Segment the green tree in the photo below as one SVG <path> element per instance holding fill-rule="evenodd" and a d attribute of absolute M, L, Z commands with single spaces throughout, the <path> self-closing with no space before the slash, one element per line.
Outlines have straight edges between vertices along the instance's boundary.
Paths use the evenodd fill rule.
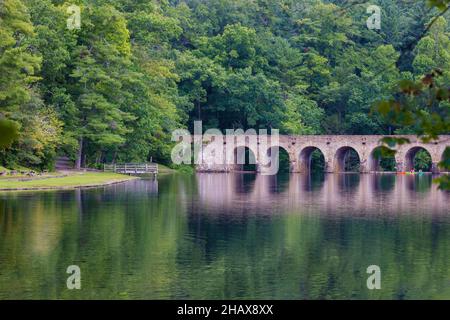
<path fill-rule="evenodd" d="M 39 79 L 34 74 L 40 68 L 41 59 L 31 51 L 27 40 L 34 36 L 34 30 L 27 9 L 21 0 L 4 0 L 0 9 L 0 74 L 2 75 L 0 79 L 0 110 L 2 117 L 11 117 L 20 107 L 24 103 L 30 99 L 30 94 L 29 85 Z"/>
<path fill-rule="evenodd" d="M 301 135 L 310 134 L 321 134 L 321 123 L 324 117 L 324 111 L 320 108 L 318 106 L 316 102 L 301 95 L 292 95 L 286 102 L 287 109 L 286 114 L 286 119 L 283 123 L 283 132 L 290 134 L 297 134 Z"/>
<path fill-rule="evenodd" d="M 53 154 L 60 138 L 61 124 L 52 110 L 47 108 L 42 101 L 38 90 L 34 85 L 39 79 L 36 75 L 40 68 L 42 59 L 33 49 L 34 40 L 36 35 L 27 8 L 21 0 L 5 0 L 0 8 L 0 75 L 0 118 L 3 118 L 0 125 L 5 132 L 6 142 L 2 140 L 3 146 L 9 146 L 7 150 L 2 150 L 0 156 L 3 164 L 12 167 L 20 163 L 28 165 L 39 166 L 45 165 L 45 159 Z M 14 137 L 16 142 L 11 143 Z"/>
<path fill-rule="evenodd" d="M 400 127 L 409 127 L 425 141 L 437 139 L 439 134 L 448 134 L 450 130 L 450 100 L 448 74 L 448 55 L 449 41 L 446 32 L 446 21 L 443 15 L 450 10 L 450 0 L 431 0 L 427 2 L 433 7 L 437 7 L 441 12 L 433 18 L 426 28 L 424 33 L 417 41 L 417 45 L 414 50 L 416 55 L 413 64 L 417 73 L 423 74 L 428 67 L 432 69 L 418 80 L 404 79 L 398 83 L 398 92 L 395 99 L 385 100 L 377 103 L 375 109 L 392 123 Z M 450 148 L 448 146 L 439 165 L 444 170 L 450 170 Z M 436 179 L 442 189 L 450 189 L 450 178 L 447 174 Z M 390 146 L 408 141 L 389 138 L 385 140 Z"/>
<path fill-rule="evenodd" d="M 76 118 L 71 124 L 73 133 L 79 144 L 76 165 L 80 169 L 84 149 L 89 144 L 103 151 L 104 148 L 112 148 L 119 146 L 125 142 L 125 134 L 131 131 L 126 127 L 125 122 L 132 121 L 134 117 L 120 108 L 123 97 L 122 92 L 122 81 L 129 76 L 128 69 L 131 50 L 126 22 L 122 14 L 110 6 L 83 7 L 83 28 L 79 31 L 77 45 L 72 54 L 72 62 L 73 68 L 70 75 L 72 79 L 69 85 L 69 89 L 77 106 Z"/>

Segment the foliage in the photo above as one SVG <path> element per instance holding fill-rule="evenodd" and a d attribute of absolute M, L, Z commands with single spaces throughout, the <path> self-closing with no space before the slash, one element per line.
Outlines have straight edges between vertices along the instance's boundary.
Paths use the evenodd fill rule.
<path fill-rule="evenodd" d="M 422 149 L 418 151 L 414 158 L 414 169 L 417 171 L 421 170 L 422 171 L 431 171 L 431 157 L 428 152 Z"/>
<path fill-rule="evenodd" d="M 204 128 L 277 128 L 281 133 L 304 134 L 358 134 L 425 133 L 432 129 L 431 136 L 448 132 L 448 92 L 443 90 L 450 80 L 450 51 L 447 0 L 429 1 L 436 9 L 430 11 L 425 1 L 410 3 L 388 0 L 377 1 L 383 9 L 383 27 L 381 31 L 368 30 L 365 24 L 367 19 L 366 2 L 349 6 L 347 1 L 241 0 L 121 0 L 71 1 L 81 7 L 81 29 L 69 30 L 67 24 L 69 2 L 58 0 L 6 0 L 1 2 L 0 15 L 0 130 L 8 123 L 8 142 L 1 145 L 0 165 L 19 164 L 41 168 L 50 167 L 59 154 L 69 155 L 80 166 L 97 166 L 104 162 L 153 160 L 168 163 L 172 144 L 170 140 L 172 129 L 182 127 L 191 128 L 194 120 L 202 120 Z M 411 101 L 411 108 L 402 119 L 397 119 L 387 110 L 398 100 Z M 380 105 L 380 113 L 370 113 L 370 107 L 378 100 L 391 101 Z M 423 106 L 434 96 L 431 106 Z"/>
<path fill-rule="evenodd" d="M 41 140 L 34 135 L 25 134 L 23 130 L 31 130 L 38 125 L 41 109 L 37 105 L 30 113 L 29 106 L 35 102 L 39 103 L 39 98 L 34 99 L 33 92 L 29 86 L 39 79 L 34 74 L 39 70 L 41 59 L 30 48 L 29 42 L 34 36 L 34 29 L 25 5 L 19 0 L 6 0 L 1 3 L 0 12 L 0 124 L 1 141 L 0 158 L 4 163 L 6 158 L 15 159 L 15 155 L 11 155 L 11 149 L 20 151 L 28 157 L 34 157 L 33 153 L 41 151 L 49 141 Z M 48 128 L 52 130 L 57 128 Z"/>
<path fill-rule="evenodd" d="M 412 63 L 412 69 L 416 76 L 415 79 L 405 78 L 398 82 L 398 92 L 392 99 L 381 101 L 376 104 L 375 109 L 390 122 L 399 127 L 398 131 L 407 128 L 418 135 L 425 141 L 436 140 L 440 134 L 448 134 L 450 129 L 450 41 L 447 22 L 444 16 L 450 9 L 450 0 L 428 0 L 429 6 L 438 8 L 441 12 L 429 22 L 421 37 L 417 39 L 417 44 L 414 49 L 414 59 Z M 429 155 L 422 153 L 415 158 L 415 167 L 429 170 L 427 163 Z M 443 155 L 443 160 L 438 164 L 442 169 L 448 171 L 450 167 L 448 162 L 449 150 L 448 146 Z M 449 189 L 450 177 L 446 175 L 436 179 L 442 189 Z M 393 139 L 391 144 L 398 142 Z"/>
<path fill-rule="evenodd" d="M 17 139 L 18 135 L 19 127 L 17 123 L 17 122 L 12 121 L 4 119 L 0 119 L 0 147 L 5 148 L 3 147 L 8 147 Z"/>

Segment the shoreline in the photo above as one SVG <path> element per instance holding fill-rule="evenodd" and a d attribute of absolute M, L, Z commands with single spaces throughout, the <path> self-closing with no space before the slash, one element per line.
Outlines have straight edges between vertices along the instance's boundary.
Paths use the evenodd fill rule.
<path fill-rule="evenodd" d="M 73 172 L 59 172 L 59 175 L 44 177 L 40 177 L 24 179 L 24 177 L 7 179 L 0 179 L 0 192 L 28 191 L 63 190 L 70 190 L 94 188 L 113 185 L 139 179 L 142 177 L 112 173 L 75 171 Z M 398 175 L 402 176 L 407 175 L 413 175 L 409 173 L 391 172 L 370 172 L 375 175 L 379 174 Z M 423 175 L 441 175 L 450 174 L 447 172 L 442 172 L 438 174 L 434 174 L 430 172 L 424 172 L 420 174 L 418 173 L 413 174 L 418 176 Z M 160 174 L 163 176 L 178 172 L 175 170 L 171 169 Z M 235 172 L 242 174 L 256 174 L 256 172 Z M 343 174 L 363 174 L 356 172 L 343 172 Z M 215 173 L 213 172 L 195 172 L 198 173 Z M 16 185 L 10 187 L 6 184 Z"/>
<path fill-rule="evenodd" d="M 105 186 L 109 186 L 113 185 L 127 182 L 139 179 L 140 178 L 136 177 L 135 178 L 119 181 L 115 181 L 107 183 L 91 185 L 80 185 L 74 186 L 56 187 L 40 187 L 18 188 L 10 188 L 8 189 L 4 188 L 0 188 L 0 192 L 19 191 L 48 191 L 69 190 L 84 189 L 95 188 Z"/>
<path fill-rule="evenodd" d="M 37 179 L 32 179 L 24 181 L 13 179 L 9 180 L 0 180 L 0 192 L 19 191 L 29 191 L 52 190 L 71 190 L 85 188 L 92 188 L 112 185 L 134 180 L 139 179 L 139 177 L 116 174 L 109 174 L 101 172 L 96 173 L 88 172 L 74 172 L 73 174 L 69 174 L 65 176 L 60 176 L 54 177 L 50 176 L 46 178 L 41 177 Z"/>
<path fill-rule="evenodd" d="M 0 180 L 0 192 L 28 191 L 63 190 L 72 190 L 84 188 L 94 188 L 122 183 L 142 178 L 142 177 L 108 172 L 96 171 L 60 170 L 62 171 L 53 172 L 47 175 L 31 177 L 19 175 L 21 176 L 2 177 Z M 159 165 L 160 169 L 158 175 L 163 176 L 179 172 L 163 165 Z"/>

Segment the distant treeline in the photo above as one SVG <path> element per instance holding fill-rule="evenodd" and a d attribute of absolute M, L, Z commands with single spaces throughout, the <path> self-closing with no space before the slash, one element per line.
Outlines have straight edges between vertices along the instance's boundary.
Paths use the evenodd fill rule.
<path fill-rule="evenodd" d="M 70 155 L 79 165 L 93 166 L 106 161 L 145 161 L 151 157 L 162 162 L 169 160 L 171 145 L 170 139 L 172 129 L 191 126 L 194 120 L 203 120 L 203 128 L 279 128 L 281 133 L 308 134 L 380 134 L 412 132 L 413 128 L 396 128 L 369 111 L 376 100 L 390 98 L 394 87 L 400 79 L 418 79 L 435 67 L 445 71 L 441 81 L 450 82 L 450 48 L 448 15 L 442 16 L 412 50 L 409 43 L 418 37 L 436 11 L 429 8 L 424 1 L 369 1 L 381 7 L 381 30 L 369 30 L 366 25 L 368 2 L 351 5 L 352 1 L 288 0 L 152 0 L 3 0 L 0 4 L 0 118 L 14 123 L 19 130 L 19 136 L 12 146 L 0 151 L 0 165 L 9 166 L 16 164 L 50 169 L 58 154 Z M 74 12 L 67 9 L 72 5 L 80 6 L 81 29 L 68 28 L 67 21 Z"/>

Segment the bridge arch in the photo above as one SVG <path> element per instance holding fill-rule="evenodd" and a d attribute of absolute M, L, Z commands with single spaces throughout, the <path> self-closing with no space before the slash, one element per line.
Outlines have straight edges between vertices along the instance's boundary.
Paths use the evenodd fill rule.
<path fill-rule="evenodd" d="M 292 161 L 291 157 L 287 148 L 281 145 L 275 145 L 277 146 L 272 146 L 267 149 L 266 151 L 266 155 L 270 162 L 271 161 L 278 161 L 278 164 L 279 168 L 278 173 L 282 173 L 291 172 L 292 170 L 291 165 Z"/>
<path fill-rule="evenodd" d="M 249 147 L 245 145 L 239 145 L 234 147 L 233 152 L 233 162 L 234 170 L 239 171 L 244 171 L 257 172 L 257 160 L 255 152 Z"/>
<path fill-rule="evenodd" d="M 396 171 L 396 161 L 394 153 L 393 155 L 384 154 L 383 146 L 376 146 L 370 153 L 368 160 L 369 172 L 384 171 L 392 171 L 390 172 Z"/>
<path fill-rule="evenodd" d="M 336 150 L 334 157 L 334 172 L 359 172 L 362 160 L 362 157 L 358 151 L 354 147 L 346 145 L 341 147 Z M 355 167 L 351 166 L 356 160 Z"/>
<path fill-rule="evenodd" d="M 425 171 L 432 171 L 432 165 L 433 167 L 431 153 L 425 147 L 421 146 L 415 146 L 411 148 L 405 153 L 405 171 L 409 171 L 415 168 L 416 164 L 415 160 L 417 155 L 421 152 L 424 156 L 424 159 L 420 159 L 425 162 L 416 165 L 420 167 L 418 169 Z"/>
<path fill-rule="evenodd" d="M 232 138 L 232 141 L 226 141 L 231 143 L 229 144 L 231 145 L 225 145 L 226 148 L 231 147 L 235 148 L 234 149 L 233 151 L 235 151 L 237 147 L 238 148 L 244 147 L 250 149 L 255 156 L 256 158 L 255 157 L 256 161 L 258 157 L 258 147 L 257 136 L 250 135 L 248 136 L 241 136 L 237 135 Z"/>
<path fill-rule="evenodd" d="M 311 172 L 312 168 L 313 155 L 315 152 L 319 154 L 323 160 L 323 166 L 324 166 L 322 170 L 325 170 L 326 161 L 325 156 L 325 152 L 322 151 L 319 147 L 313 146 L 307 146 L 303 148 L 302 148 L 299 153 L 299 171 L 303 173 L 307 173 Z"/>

